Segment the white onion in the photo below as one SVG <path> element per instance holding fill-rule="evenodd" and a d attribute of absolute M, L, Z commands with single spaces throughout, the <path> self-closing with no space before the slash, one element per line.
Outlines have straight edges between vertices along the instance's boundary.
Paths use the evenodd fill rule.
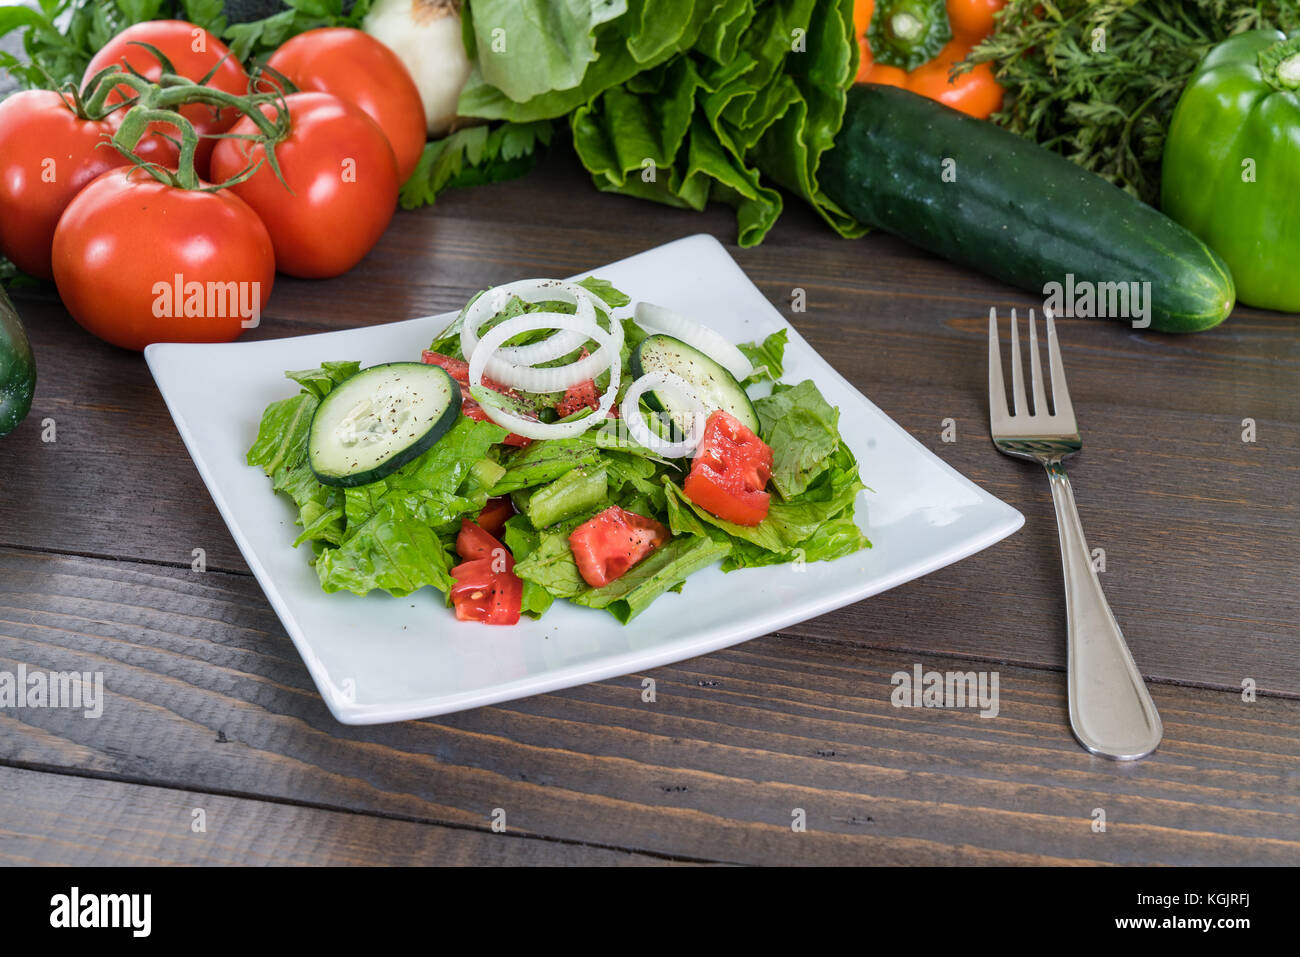
<path fill-rule="evenodd" d="M 549 439 L 574 437 L 603 422 L 617 395 L 621 371 L 618 359 L 622 343 L 622 326 L 615 320 L 611 320 L 614 332 L 607 332 L 592 318 L 588 320 L 573 314 L 540 313 L 520 316 L 506 321 L 491 329 L 477 344 L 469 359 L 469 378 L 472 396 L 479 400 L 490 420 L 519 435 L 532 439 Z M 515 366 L 513 370 L 523 380 L 529 373 L 561 373 L 590 362 L 602 355 L 615 357 L 615 361 L 609 365 L 610 381 L 594 413 L 567 422 L 545 423 L 519 416 L 494 404 L 493 395 L 481 385 L 485 370 L 503 343 L 519 333 L 542 329 L 555 329 L 575 333 L 582 342 L 592 338 L 602 346 L 588 358 L 557 369 L 533 369 Z M 519 385 L 531 391 L 558 391 L 533 389 Z M 585 374 L 578 382 L 594 376 Z"/>
<path fill-rule="evenodd" d="M 611 355 L 615 365 L 620 365 L 624 337 L 622 324 L 613 319 L 608 334 L 594 319 L 587 322 L 573 315 L 547 312 L 528 314 L 508 320 L 495 327 L 480 341 L 471 357 L 471 362 L 482 353 L 483 368 L 490 378 L 507 387 L 535 393 L 559 392 L 594 378 L 611 366 Z M 495 345 L 523 332 L 549 328 L 560 329 L 562 334 L 575 336 L 579 343 L 594 339 L 603 344 L 593 353 L 560 367 L 533 368 L 500 358 L 505 349 Z M 587 334 L 592 330 L 598 330 L 605 338 Z M 507 328 L 507 332 L 499 336 L 494 335 L 500 328 Z M 490 338 L 494 345 L 484 345 Z"/>
<path fill-rule="evenodd" d="M 754 372 L 751 361 L 737 347 L 715 331 L 669 309 L 647 302 L 638 302 L 634 313 L 636 321 L 647 330 L 665 334 L 681 340 L 718 362 L 741 383 Z"/>
<path fill-rule="evenodd" d="M 388 46 L 406 66 L 419 92 L 425 114 L 427 133 L 434 137 L 444 136 L 459 124 L 457 106 L 460 94 L 471 72 L 471 65 L 463 43 L 458 0 L 376 0 L 363 22 L 364 31 Z"/>
<path fill-rule="evenodd" d="M 460 337 L 462 354 L 468 358 L 472 356 L 479 342 L 478 330 L 487 321 L 504 309 L 513 296 L 530 303 L 555 300 L 570 302 L 575 306 L 575 316 L 595 323 L 595 306 L 590 294 L 578 285 L 555 279 L 526 279 L 498 286 L 484 292 L 468 308 L 463 319 Z M 529 366 L 556 359 L 578 348 L 586 339 L 574 331 L 562 331 L 540 342 L 521 346 L 506 347 L 497 350 L 496 361 L 488 368 L 489 376 L 504 382 L 499 372 L 508 371 L 511 366 Z M 549 316 L 564 315 L 555 313 L 544 313 Z"/>
<path fill-rule="evenodd" d="M 708 412 L 687 381 L 672 373 L 657 370 L 648 372 L 633 382 L 625 394 L 620 408 L 621 416 L 633 438 L 642 446 L 666 458 L 677 458 L 692 455 L 702 439 Z M 691 429 L 685 439 L 677 442 L 669 442 L 653 434 L 643 420 L 639 406 L 640 397 L 651 389 L 673 393 L 683 402 L 692 407 L 688 414 Z"/>

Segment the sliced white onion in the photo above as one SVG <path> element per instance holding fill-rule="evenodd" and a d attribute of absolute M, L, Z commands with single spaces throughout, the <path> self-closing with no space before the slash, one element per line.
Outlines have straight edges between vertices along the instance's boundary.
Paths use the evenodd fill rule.
<path fill-rule="evenodd" d="M 616 357 L 612 364 L 607 362 L 611 379 L 595 411 L 584 417 L 565 422 L 545 423 L 519 416 L 488 400 L 480 403 L 491 420 L 519 435 L 532 439 L 549 439 L 574 437 L 603 422 L 617 395 L 621 371 L 618 359 L 622 345 L 622 325 L 612 319 L 613 332 L 607 332 L 592 318 L 586 319 L 576 315 L 549 313 L 525 314 L 506 321 L 487 332 L 470 355 L 468 372 L 472 396 L 484 395 L 482 381 L 485 370 L 503 342 L 523 332 L 547 329 L 555 329 L 576 334 L 580 343 L 592 338 L 602 346 L 588 358 L 557 369 L 536 369 L 513 367 L 522 380 L 529 373 L 561 373 L 590 362 L 602 355 Z M 513 386 L 535 391 L 559 391 L 538 389 L 525 385 Z M 595 377 L 586 373 L 577 382 Z"/>
<path fill-rule="evenodd" d="M 636 303 L 634 315 L 637 323 L 649 331 L 662 333 L 679 339 L 713 359 L 725 368 L 741 383 L 755 371 L 751 362 L 737 347 L 715 331 L 669 309 L 645 301 Z"/>
<path fill-rule="evenodd" d="M 460 336 L 462 354 L 467 357 L 473 354 L 479 342 L 478 331 L 483 324 L 504 309 L 513 296 L 530 303 L 549 301 L 563 301 L 573 303 L 576 316 L 595 321 L 595 305 L 589 292 L 576 284 L 554 279 L 526 279 L 498 286 L 484 292 L 466 309 Z M 578 348 L 586 340 L 574 331 L 562 331 L 540 342 L 498 349 L 498 357 L 506 363 L 529 366 L 556 359 Z M 490 377 L 499 378 L 490 368 Z"/>
<path fill-rule="evenodd" d="M 692 455 L 702 440 L 708 411 L 686 380 L 672 373 L 658 370 L 648 372 L 633 382 L 626 392 L 620 408 L 621 418 L 634 439 L 645 448 L 667 458 L 678 458 Z M 640 396 L 651 390 L 670 392 L 692 409 L 688 412 L 691 430 L 683 440 L 673 443 L 655 435 L 646 425 L 639 407 Z"/>
<path fill-rule="evenodd" d="M 587 322 L 575 315 L 547 312 L 528 314 L 505 321 L 488 332 L 470 356 L 471 363 L 480 357 L 487 376 L 508 387 L 535 393 L 559 392 L 596 377 L 612 365 L 620 365 L 624 336 L 622 325 L 616 320 L 611 320 L 611 330 L 607 332 L 593 319 Z M 518 334 L 538 329 L 558 329 L 557 335 L 572 335 L 579 344 L 593 338 L 601 344 L 592 354 L 560 367 L 534 368 L 501 358 L 506 349 L 498 345 Z M 605 338 L 586 334 L 591 330 L 598 330 Z M 499 328 L 507 331 L 498 335 Z"/>

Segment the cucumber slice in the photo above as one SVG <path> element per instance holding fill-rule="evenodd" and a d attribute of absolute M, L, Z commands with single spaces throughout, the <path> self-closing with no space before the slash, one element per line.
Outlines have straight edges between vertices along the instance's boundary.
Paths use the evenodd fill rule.
<path fill-rule="evenodd" d="M 312 472 L 320 483 L 341 487 L 352 487 L 378 481 L 428 450 L 453 426 L 460 412 L 462 399 L 459 385 L 439 366 L 414 362 L 395 362 L 366 368 L 335 387 L 321 402 L 314 415 L 309 431 L 308 456 Z"/>
<path fill-rule="evenodd" d="M 630 355 L 630 364 L 634 379 L 652 371 L 663 371 L 675 374 L 690 384 L 700 400 L 709 411 L 720 409 L 728 412 L 757 435 L 759 431 L 759 419 L 743 387 L 729 371 L 713 359 L 681 340 L 661 334 L 646 337 Z M 685 426 L 687 410 L 673 395 L 646 392 L 647 405 L 666 413 L 683 432 L 689 431 Z"/>

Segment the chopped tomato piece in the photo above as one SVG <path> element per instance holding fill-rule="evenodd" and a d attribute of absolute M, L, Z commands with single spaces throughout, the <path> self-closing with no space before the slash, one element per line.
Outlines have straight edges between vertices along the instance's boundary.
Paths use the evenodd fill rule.
<path fill-rule="evenodd" d="M 599 405 L 600 396 L 593 379 L 588 379 L 567 389 L 563 399 L 556 405 L 556 412 L 559 417 L 564 418 L 586 408 L 596 409 Z M 588 350 L 584 347 L 581 351 L 579 361 L 588 357 Z"/>
<path fill-rule="evenodd" d="M 459 556 L 467 561 L 489 559 L 495 566 L 492 570 L 496 572 L 508 571 L 513 568 L 513 557 L 503 544 L 477 524 L 464 518 L 457 538 L 456 549 Z"/>
<path fill-rule="evenodd" d="M 583 382 L 571 387 L 565 392 L 565 396 L 556 407 L 556 412 L 559 417 L 563 418 L 587 408 L 597 409 L 599 405 L 599 395 L 594 380 L 588 379 Z"/>
<path fill-rule="evenodd" d="M 468 362 L 429 350 L 423 350 L 422 363 L 441 366 L 462 388 L 462 413 L 474 421 L 491 421 L 481 406 L 469 393 Z M 481 383 L 486 387 L 502 394 L 517 397 L 517 393 L 492 379 L 484 377 Z M 503 444 L 515 447 L 524 447 L 531 444 L 532 440 L 511 432 L 502 440 Z"/>
<path fill-rule="evenodd" d="M 460 385 L 467 391 L 469 387 L 469 362 L 429 350 L 423 350 L 422 355 L 422 363 L 427 364 L 433 364 L 442 367 Z M 484 375 L 482 379 L 482 385 L 494 391 L 513 396 L 518 394 L 510 388 Z"/>
<path fill-rule="evenodd" d="M 625 510 L 617 506 L 611 506 L 576 528 L 568 537 L 580 574 L 591 587 L 601 587 L 616 580 L 670 538 L 669 530 L 659 522 Z"/>
<path fill-rule="evenodd" d="M 494 559 L 482 558 L 464 562 L 452 569 L 451 573 L 456 582 L 449 592 L 458 620 L 483 622 L 487 624 L 510 625 L 519 622 L 522 605 L 522 581 L 510 571 L 493 571 Z"/>
<path fill-rule="evenodd" d="M 764 489 L 770 477 L 773 463 L 773 450 L 736 418 L 720 409 L 709 415 L 701 443 L 683 488 L 685 494 L 690 500 L 719 518 L 740 525 L 751 526 L 759 524 L 767 515 L 771 497 Z"/>
<path fill-rule="evenodd" d="M 476 524 L 490 535 L 500 536 L 505 522 L 516 513 L 511 498 L 507 496 L 500 496 L 489 500 L 484 508 L 476 519 Z"/>

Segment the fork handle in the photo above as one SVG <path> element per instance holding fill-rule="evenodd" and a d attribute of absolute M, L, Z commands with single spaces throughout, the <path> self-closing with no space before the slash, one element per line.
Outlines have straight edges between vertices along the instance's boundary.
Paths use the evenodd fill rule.
<path fill-rule="evenodd" d="M 1060 460 L 1044 463 L 1049 477 L 1056 514 L 1064 574 L 1068 631 L 1067 653 L 1069 714 L 1074 735 L 1089 752 L 1118 760 L 1135 760 L 1154 752 L 1163 735 L 1162 722 L 1105 597 L 1092 562 L 1069 481 Z"/>

